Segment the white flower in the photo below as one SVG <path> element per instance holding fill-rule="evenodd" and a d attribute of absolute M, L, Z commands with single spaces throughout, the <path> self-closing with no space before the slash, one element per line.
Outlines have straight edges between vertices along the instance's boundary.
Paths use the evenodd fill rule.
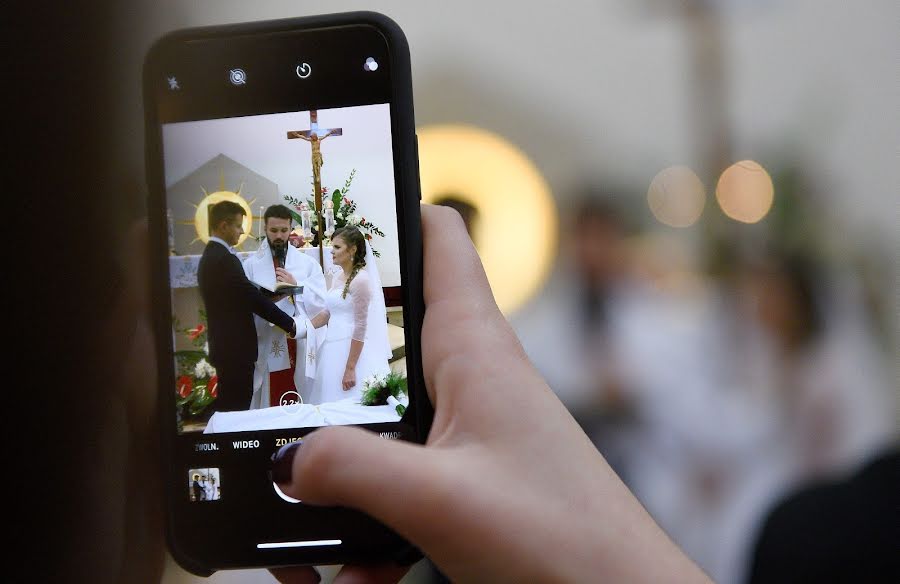
<path fill-rule="evenodd" d="M 364 387 L 369 388 L 373 387 L 375 380 L 373 376 L 367 376 L 363 381 L 363 383 Z"/>
<path fill-rule="evenodd" d="M 355 214 L 351 214 L 348 219 L 349 224 L 354 225 L 354 226 L 359 224 L 361 219 L 359 215 Z"/>
<path fill-rule="evenodd" d="M 215 368 L 212 367 L 205 359 L 201 359 L 195 366 L 194 373 L 195 377 L 202 378 L 207 377 L 211 377 L 216 374 Z"/>

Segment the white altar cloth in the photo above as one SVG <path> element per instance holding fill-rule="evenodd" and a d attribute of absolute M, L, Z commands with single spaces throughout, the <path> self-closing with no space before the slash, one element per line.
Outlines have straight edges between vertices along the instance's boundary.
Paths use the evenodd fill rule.
<path fill-rule="evenodd" d="M 399 421 L 400 417 L 393 405 L 375 406 L 362 406 L 354 397 L 348 399 L 324 403 L 319 405 L 303 404 L 287 406 L 279 406 L 253 410 L 232 412 L 217 412 L 212 415 L 203 433 L 208 434 L 216 433 L 329 426 L 330 425 L 367 424 Z"/>

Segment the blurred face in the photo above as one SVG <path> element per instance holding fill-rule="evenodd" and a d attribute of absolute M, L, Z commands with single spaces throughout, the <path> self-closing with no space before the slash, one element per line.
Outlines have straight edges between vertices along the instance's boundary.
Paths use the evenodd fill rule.
<path fill-rule="evenodd" d="M 291 229 L 291 223 L 290 219 L 286 219 L 274 217 L 270 217 L 265 224 L 266 235 L 270 246 L 274 249 L 279 248 L 284 248 L 288 241 Z"/>
<path fill-rule="evenodd" d="M 768 269 L 756 269 L 745 277 L 745 289 L 749 297 L 754 315 L 766 330 L 777 339 L 784 341 L 790 341 L 795 337 L 797 329 L 800 328 L 798 303 L 795 292 L 790 285 L 789 281 L 776 271 Z"/>
<path fill-rule="evenodd" d="M 621 233 L 617 226 L 603 219 L 590 217 L 583 220 L 572 241 L 572 250 L 577 270 L 584 278 L 597 284 L 604 284 L 613 280 L 618 276 L 623 265 L 623 243 Z"/>
<path fill-rule="evenodd" d="M 241 236 L 244 232 L 243 227 L 243 214 L 237 213 L 227 220 L 222 222 L 216 234 L 230 245 L 234 246 L 238 243 Z"/>
<path fill-rule="evenodd" d="M 334 264 L 344 267 L 349 267 L 352 263 L 352 258 L 356 251 L 356 246 L 348 246 L 346 242 L 339 236 L 332 240 L 332 256 Z"/>

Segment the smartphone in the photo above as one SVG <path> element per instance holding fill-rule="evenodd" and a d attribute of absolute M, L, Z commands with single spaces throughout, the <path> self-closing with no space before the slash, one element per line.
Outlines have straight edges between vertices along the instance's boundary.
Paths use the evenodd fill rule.
<path fill-rule="evenodd" d="M 396 533 L 356 510 L 310 506 L 284 495 L 271 480 L 271 461 L 275 451 L 325 425 L 355 424 L 389 439 L 424 443 L 433 414 L 423 383 L 419 340 L 423 314 L 419 179 L 408 44 L 398 25 L 374 12 L 341 14 L 183 30 L 165 36 L 151 47 L 143 69 L 153 297 L 168 541 L 174 558 L 187 570 L 202 575 L 229 568 L 396 561 L 413 558 L 417 552 Z M 289 291 L 264 293 L 285 281 L 284 272 L 291 274 Z M 351 368 L 351 346 L 363 349 Z M 290 339 L 290 323 L 305 336 Z"/>

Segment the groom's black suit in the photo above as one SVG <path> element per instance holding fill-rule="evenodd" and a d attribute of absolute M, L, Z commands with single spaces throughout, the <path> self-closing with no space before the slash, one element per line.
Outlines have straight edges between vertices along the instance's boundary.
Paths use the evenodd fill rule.
<path fill-rule="evenodd" d="M 289 332 L 293 332 L 293 320 L 266 297 L 247 279 L 239 259 L 224 246 L 216 241 L 209 241 L 199 262 L 198 273 L 199 286 L 207 314 L 210 363 L 216 368 L 218 379 L 218 395 L 215 406 L 216 411 L 248 410 L 252 393 L 254 364 L 257 358 L 257 338 L 253 315 L 255 314 Z"/>

